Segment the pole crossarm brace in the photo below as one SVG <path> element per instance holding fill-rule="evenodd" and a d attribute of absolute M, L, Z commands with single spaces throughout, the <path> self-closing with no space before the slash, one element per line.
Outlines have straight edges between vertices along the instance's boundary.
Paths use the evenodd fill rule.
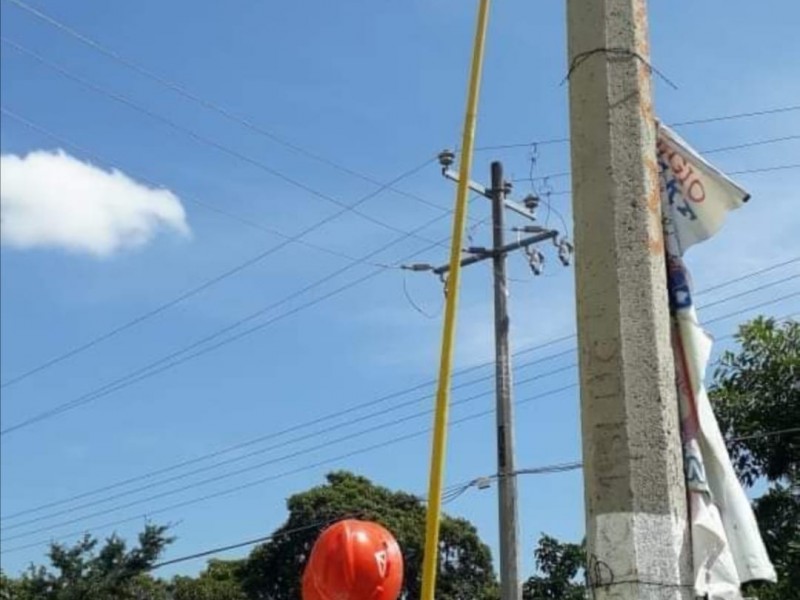
<path fill-rule="evenodd" d="M 535 216 L 526 208 L 518 203 L 508 199 L 504 199 L 504 206 L 508 209 L 530 220 L 535 221 Z M 470 180 L 467 185 L 471 190 L 481 195 L 486 198 L 491 200 L 493 191 L 476 182 Z M 459 177 L 458 173 L 445 167 L 441 170 L 444 177 L 455 182 L 459 182 Z"/>
<path fill-rule="evenodd" d="M 523 248 L 551 239 L 555 239 L 558 235 L 558 231 L 554 230 L 548 230 L 539 234 L 502 246 L 499 250 L 495 251 L 487 248 L 479 248 L 473 249 L 474 254 L 463 259 L 460 264 L 463 267 L 492 258 L 497 254 L 507 254 L 517 250 Z M 451 265 L 444 265 L 430 269 L 435 275 L 443 275 L 449 271 Z M 412 269 L 415 270 L 423 270 L 421 269 Z"/>

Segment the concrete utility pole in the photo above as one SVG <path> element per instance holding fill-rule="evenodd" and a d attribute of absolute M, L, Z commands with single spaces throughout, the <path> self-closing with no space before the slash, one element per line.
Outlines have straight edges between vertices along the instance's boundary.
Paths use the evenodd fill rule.
<path fill-rule="evenodd" d="M 521 600 L 521 587 L 519 575 L 519 537 L 517 479 L 515 475 L 514 429 L 509 342 L 509 319 L 507 307 L 508 289 L 506 270 L 506 253 L 502 252 L 504 244 L 504 204 L 506 189 L 501 162 L 492 162 L 491 167 L 491 185 L 492 207 L 495 344 L 497 449 L 498 473 L 501 593 L 501 600 Z"/>
<path fill-rule="evenodd" d="M 589 583 L 595 599 L 663 600 L 692 598 L 692 572 L 673 360 L 671 348 L 652 104 L 645 0 L 568 0 L 568 27 L 572 180 L 575 225 L 578 338 L 580 354 L 582 427 Z"/>

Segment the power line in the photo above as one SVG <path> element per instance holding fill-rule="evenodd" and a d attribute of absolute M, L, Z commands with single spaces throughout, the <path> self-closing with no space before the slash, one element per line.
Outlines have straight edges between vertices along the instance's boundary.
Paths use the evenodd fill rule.
<path fill-rule="evenodd" d="M 239 486 L 233 489 L 223 490 L 198 499 L 193 499 L 148 513 L 149 516 L 229 494 L 245 489 L 333 462 L 421 436 L 431 430 L 420 431 L 364 448 L 319 463 Z M 9 549 L 0 549 L 0 554 L 15 552 L 79 535 L 138 520 L 140 516 L 122 519 L 96 527 Z M 563 463 L 519 470 L 514 475 L 556 473 L 582 469 L 582 463 L 577 461 L 570 463 Z M 161 563 L 153 568 L 204 556 L 252 544 L 240 543 Z M 732 438 L 731 441 L 742 441 L 750 439 L 790 434 L 800 432 L 800 427 L 766 432 Z M 491 410 L 478 413 L 453 421 L 453 426 L 490 414 Z M 576 387 L 576 383 L 556 390 L 552 390 L 541 395 L 548 395 Z M 475 485 L 484 478 L 477 478 L 466 484 L 466 489 Z M 452 501 L 464 492 L 454 495 L 452 489 L 447 494 Z M 260 543 L 276 535 L 256 539 L 253 543 Z M 518 403 L 520 404 L 528 402 L 537 397 L 532 397 Z M 488 479 L 497 479 L 496 475 Z M 452 486 L 460 488 L 465 486 Z"/>
<path fill-rule="evenodd" d="M 725 146 L 702 150 L 698 151 L 702 154 L 711 154 L 742 149 L 793 140 L 800 139 L 800 135 L 790 135 L 765 139 Z M 561 171 L 538 176 L 531 176 L 527 178 L 518 179 L 515 181 L 539 181 L 569 177 L 572 173 L 569 171 Z"/>
<path fill-rule="evenodd" d="M 282 238 L 329 255 L 352 261 L 359 260 L 350 254 L 287 234 L 275 228 L 203 201 L 193 196 L 180 193 L 181 198 L 209 211 L 227 218 L 242 225 Z M 61 144 L 85 155 L 112 169 L 116 169 L 124 172 L 146 184 L 156 188 L 168 187 L 138 173 L 131 171 L 76 143 L 34 122 L 14 111 L 0 105 L 0 112 L 6 116 L 31 129 Z M 434 160 L 430 158 L 405 174 L 408 177 L 418 172 Z M 363 263 L 384 268 L 394 268 L 380 263 Z M 10 381 L 2 385 L 10 385 Z"/>
<path fill-rule="evenodd" d="M 291 294 L 185 347 L 98 388 L 69 401 L 60 404 L 0 431 L 0 436 L 19 430 L 120 390 L 140 381 L 146 379 L 250 335 L 292 315 L 315 305 L 371 279 L 384 272 L 382 269 L 374 270 L 359 278 L 269 319 L 204 348 L 188 354 L 187 352 L 217 338 L 311 290 L 356 266 L 349 264 Z M 398 238 L 368 255 L 374 255 L 400 242 L 404 238 Z M 403 259 L 405 261 L 432 248 L 431 245 Z M 440 216 L 435 221 L 444 217 Z"/>
<path fill-rule="evenodd" d="M 165 566 L 205 557 L 240 548 L 251 546 L 278 538 L 285 537 L 313 529 L 321 528 L 348 517 L 342 516 L 334 520 L 322 521 L 278 532 L 265 536 L 223 546 L 219 546 L 193 554 L 181 556 L 158 563 L 150 567 L 149 572 Z M 578 462 L 569 463 L 517 470 L 511 475 L 534 475 L 558 473 L 570 471 L 582 468 L 582 464 Z M 450 491 L 445 492 L 443 499 L 444 504 L 450 503 L 483 480 L 498 479 L 497 474 L 489 478 L 478 478 L 464 484 L 450 486 Z M 420 500 L 424 502 L 425 498 L 421 496 Z"/>
<path fill-rule="evenodd" d="M 772 287 L 800 278 L 800 274 L 796 274 L 753 288 L 752 288 L 713 302 L 703 305 L 702 309 L 707 309 L 730 301 L 735 300 L 750 294 L 759 292 Z"/>
<path fill-rule="evenodd" d="M 141 323 L 198 294 L 261 261 L 292 243 L 298 242 L 305 236 L 311 233 L 345 213 L 343 209 L 291 236 L 282 235 L 286 240 L 268 248 L 252 257 L 184 292 L 164 303 L 96 337 L 34 367 L 4 382 L 1 387 L 10 386 L 95 346 Z M 425 161 L 394 178 L 391 183 L 396 183 L 416 173 L 429 164 L 434 159 L 426 159 Z M 369 264 L 371 257 L 379 253 L 375 252 L 365 257 L 355 258 L 347 265 L 348 269 L 361 264 Z M 382 191 L 376 190 L 358 200 L 355 204 L 362 204 Z M 439 220 L 438 217 L 415 230 L 421 230 Z M 391 244 L 400 243 L 410 236 L 405 235 Z M 384 269 L 386 265 L 375 265 Z M 3 108 L 4 114 L 10 112 Z"/>
<path fill-rule="evenodd" d="M 22 54 L 70 79 L 79 84 L 129 107 L 183 134 L 199 143 L 212 147 L 221 152 L 259 169 L 311 195 L 340 207 L 344 213 L 350 212 L 369 222 L 396 233 L 407 233 L 402 229 L 357 209 L 355 205 L 350 205 L 336 198 L 282 172 L 255 158 L 201 134 L 143 106 L 127 97 L 100 86 L 74 73 L 55 62 L 49 60 L 35 52 L 1 35 L 0 40 Z M 421 240 L 429 243 L 432 241 L 416 234 L 411 234 Z M 390 184 L 382 187 L 381 191 L 387 190 Z M 448 209 L 439 207 L 443 212 Z M 378 195 L 374 191 L 372 195 Z"/>
<path fill-rule="evenodd" d="M 150 572 L 166 566 L 212 555 L 273 540 L 277 538 L 287 537 L 293 535 L 313 529 L 321 528 L 331 524 L 333 521 L 328 520 L 297 527 L 269 535 L 240 542 L 224 546 L 216 547 L 208 550 L 163 561 L 153 565 L 146 570 Z"/>
<path fill-rule="evenodd" d="M 432 411 L 428 410 L 408 415 L 402 418 L 379 424 L 363 430 L 273 459 L 187 485 L 106 509 L 12 536 L 6 536 L 4 540 L 9 541 L 25 537 L 49 530 L 54 527 L 61 527 L 144 503 L 235 476 L 292 458 L 325 448 L 337 443 L 349 441 L 356 437 L 383 430 L 386 426 L 402 423 L 428 414 Z M 48 519 L 145 490 L 164 483 L 218 467 L 235 461 L 239 458 L 184 474 L 159 483 L 147 485 L 106 498 L 63 510 L 51 515 L 43 516 L 7 527 L 7 530 Z M 576 363 L 555 370 L 517 382 L 520 385 L 576 367 Z M 454 402 L 453 406 L 467 403 L 491 394 L 491 390 Z M 333 427 L 301 438 L 306 439 L 337 428 Z M 373 414 L 361 418 L 353 422 L 362 421 L 377 415 Z M 754 307 L 747 307 L 737 312 L 746 312 Z M 778 299 L 764 304 L 768 304 L 782 300 Z M 526 403 L 529 399 L 518 403 Z"/>
<path fill-rule="evenodd" d="M 353 287 L 380 274 L 382 270 L 374 271 L 356 280 L 292 309 L 213 344 L 188 354 L 187 352 L 217 338 L 226 333 L 305 292 L 349 269 L 352 265 L 345 267 L 266 307 L 206 337 L 111 382 L 71 400 L 60 404 L 0 431 L 0 436 L 10 433 L 71 410 L 177 366 L 258 331 L 272 324 Z M 426 248 L 402 259 L 402 262 L 430 248 Z M 386 246 L 370 254 L 366 258 L 383 250 Z M 399 240 L 386 245 L 391 246 Z"/>
<path fill-rule="evenodd" d="M 224 546 L 220 546 L 196 553 L 182 556 L 159 563 L 150 568 L 151 571 L 165 566 L 217 554 L 231 550 L 250 546 L 272 540 L 278 537 L 284 537 L 312 529 L 323 527 L 334 521 L 323 521 L 286 530 L 273 534 Z M 517 470 L 511 475 L 515 476 L 524 475 L 535 475 L 567 472 L 582 469 L 582 462 L 577 461 L 569 463 L 564 463 Z M 476 487 L 483 481 L 498 479 L 498 474 L 490 477 L 476 478 L 462 485 L 453 486 L 457 489 L 445 493 L 444 497 L 449 498 L 445 502 L 451 502 L 461 496 L 472 487 Z M 774 436 L 800 432 L 800 427 L 732 438 L 736 441 L 742 441 L 755 438 Z M 339 520 L 347 517 L 340 517 Z"/>
<path fill-rule="evenodd" d="M 9 0 L 12 4 L 129 69 L 193 102 L 222 116 L 229 121 L 236 123 L 289 149 L 315 161 L 326 165 L 351 176 L 379 187 L 384 187 L 394 193 L 414 200 L 441 211 L 446 209 L 417 195 L 401 190 L 396 189 L 373 178 L 285 139 L 257 124 L 251 119 L 237 114 L 220 104 L 209 100 L 191 91 L 183 85 L 159 75 L 135 61 L 104 45 L 38 9 L 20 0 Z"/>
<path fill-rule="evenodd" d="M 22 373 L 3 383 L 1 387 L 6 387 L 17 383 L 35 374 L 62 362 L 93 347 L 130 328 L 135 326 L 196 295 L 216 284 L 260 261 L 291 243 L 299 243 L 350 259 L 347 255 L 306 242 L 302 238 L 325 224 L 337 219 L 341 215 L 391 187 L 401 180 L 419 171 L 427 165 L 426 162 L 403 174 L 351 205 L 347 205 L 340 211 L 293 236 L 289 236 L 270 228 L 268 232 L 285 238 L 285 242 L 273 247 L 226 272 L 209 280 L 166 303 L 133 319 L 110 331 L 75 347 Z M 63 73 L 62 68 L 9 40 L 2 40 L 18 50 Z M 61 138 L 6 109 L 2 109 L 4 113 L 37 130 L 56 139 Z M 253 227 L 253 222 L 231 214 L 201 202 L 187 198 L 209 209 L 249 225 Z M 796 168 L 800 165 L 785 165 L 731 173 L 753 173 L 791 168 Z M 134 104 L 134 108 L 147 111 L 147 114 L 166 122 L 164 118 Z M 364 259 L 352 259 L 350 264 L 365 264 Z M 112 92 L 108 92 L 114 97 L 127 104 L 133 104 L 123 98 L 119 98 Z M 563 195 L 571 193 L 567 190 L 552 193 L 552 195 Z M 96 87 L 90 82 L 77 78 L 80 83 Z M 192 131 L 176 126 L 186 133 L 193 135 Z M 25 4 L 14 0 L 10 0 L 21 7 Z M 751 116 L 758 113 L 745 113 L 741 116 Z M 74 78 L 72 74 L 64 72 L 67 77 Z M 416 230 L 409 233 L 417 238 Z M 555 177 L 563 174 L 554 174 L 547 177 Z M 384 268 L 390 268 L 386 265 L 377 265 Z M 545 141 L 540 144 L 556 141 Z M 68 145 L 77 146 L 65 141 Z M 259 229 L 265 228 L 256 224 Z M 330 199 L 335 203 L 340 201 Z"/>
<path fill-rule="evenodd" d="M 744 313 L 782 302 L 795 297 L 800 296 L 800 291 L 798 291 L 754 305 L 716 317 L 712 319 L 703 321 L 705 325 L 707 325 L 738 316 Z"/>
<path fill-rule="evenodd" d="M 8 0 L 15 6 L 89 47 L 144 77 L 244 127 L 304 156 L 374 185 L 382 185 L 379 181 L 289 141 L 223 106 L 200 96 L 177 82 L 169 80 L 70 26 L 52 16 L 20 0 Z M 782 107 L 681 121 L 670 123 L 670 127 L 678 127 L 769 115 L 800 110 L 800 105 L 792 105 Z M 476 150 L 482 151 L 564 143 L 568 142 L 570 138 L 553 138 L 524 143 L 477 147 Z M 438 209 L 443 209 L 436 204 L 409 193 L 389 188 L 394 192 L 416 200 Z M 781 141 L 776 139 L 768 141 L 716 149 L 705 152 L 715 152 Z M 783 139 L 794 139 L 799 136 L 790 136 Z"/>
<path fill-rule="evenodd" d="M 364 408 L 377 406 L 412 392 L 431 386 L 436 381 L 427 381 L 412 387 L 388 394 L 376 399 L 372 399 L 343 410 L 336 411 L 308 421 L 209 453 L 134 477 L 130 478 L 64 499 L 24 510 L 4 517 L 4 521 L 59 505 L 64 504 L 126 485 L 147 479 L 226 454 L 249 447 L 262 442 L 274 439 L 329 421 L 350 415 Z M 566 351 L 551 355 L 519 365 L 516 369 L 521 369 L 575 353 L 574 347 Z M 574 337 L 570 335 L 544 344 L 516 352 L 517 356 L 528 353 L 535 349 L 543 348 L 561 341 L 565 341 Z M 452 389 L 459 389 L 492 379 L 494 375 L 489 375 L 458 384 Z M 493 364 L 493 360 L 458 371 L 459 376 Z M 407 402 L 392 405 L 391 411 L 396 407 L 402 408 L 430 397 L 427 393 L 426 395 Z M 314 436 L 318 435 L 320 431 L 315 431 Z M 358 422 L 354 420 L 347 423 Z"/>
<path fill-rule="evenodd" d="M 800 427 L 789 428 L 780 430 L 757 433 L 732 438 L 732 441 L 745 441 L 753 439 L 759 439 L 767 437 L 772 437 L 785 435 L 787 434 L 800 433 Z"/>
<path fill-rule="evenodd" d="M 726 171 L 726 175 L 732 175 L 755 174 L 767 172 L 771 172 L 785 170 L 790 170 L 800 168 L 800 163 L 790 163 L 788 164 L 761 167 L 730 171 Z M 570 189 L 550 192 L 550 195 L 569 195 L 572 193 Z M 562 173 L 557 173 L 546 176 L 543 178 L 551 178 L 571 175 L 570 172 L 564 172 Z M 524 178 L 516 178 L 511 181 L 516 182 L 525 182 L 538 180 L 535 178 L 522 177 Z"/>
<path fill-rule="evenodd" d="M 715 122 L 768 115 L 796 111 L 800 110 L 800 105 L 791 105 L 788 106 L 734 114 L 722 116 L 703 118 L 670 123 L 669 126 L 676 127 L 710 123 Z"/>
<path fill-rule="evenodd" d="M 748 169 L 736 171 L 732 171 L 728 173 L 730 175 L 749 174 L 778 171 L 781 170 L 788 170 L 793 169 L 800 168 L 800 163 L 793 163 L 791 164 L 787 164 L 775 166 L 769 166 L 765 167 Z"/>
<path fill-rule="evenodd" d="M 677 127 L 704 124 L 721 121 L 742 119 L 781 113 L 797 111 L 800 110 L 800 105 L 788 105 L 790 106 L 779 107 L 757 111 L 737 113 L 727 115 L 702 118 L 669 123 L 669 127 Z M 507 149 L 522 148 L 545 145 L 568 143 L 571 138 L 565 137 L 540 140 L 535 140 L 527 142 L 484 146 L 476 148 L 476 151 L 502 150 Z"/>
<path fill-rule="evenodd" d="M 327 458 L 320 461 L 259 479 L 231 488 L 224 489 L 207 495 L 178 503 L 152 511 L 147 511 L 147 517 L 235 493 L 250 488 L 356 456 L 381 449 L 429 434 L 431 429 L 427 428 L 400 436 L 336 456 Z M 0 554 L 13 552 L 48 543 L 54 539 L 65 539 L 88 532 L 94 531 L 138 520 L 142 517 L 135 516 L 129 518 L 121 519 L 95 527 L 24 545 L 8 549 L 0 548 Z M 570 384 L 518 401 L 516 405 L 521 405 L 577 387 L 577 384 Z M 492 408 L 451 421 L 451 426 L 456 427 L 466 422 L 494 414 L 494 409 Z"/>
<path fill-rule="evenodd" d="M 10 541 L 107 514 L 118 511 L 221 481 L 317 451 L 373 433 L 383 431 L 388 427 L 404 423 L 430 415 L 434 410 L 428 409 L 380 423 L 375 425 L 274 458 L 185 485 L 122 504 L 14 535 L 2 537 L 6 541 Z M 153 488 L 159 484 L 148 484 L 129 491 L 122 492 L 110 497 L 86 503 L 78 506 L 65 509 L 52 514 L 34 518 L 5 527 L 6 531 L 67 514 Z M 545 374 L 517 382 L 518 386 L 555 374 L 576 368 L 578 364 L 574 363 Z M 494 391 L 489 390 L 450 403 L 453 407 L 463 405 L 491 395 Z M 212 469 L 225 464 L 200 468 L 187 474 L 171 477 L 165 483 Z M 314 432 L 319 435 L 339 428 L 331 427 L 324 432 Z M 266 449 L 242 458 L 247 458 L 270 450 Z M 240 459 L 236 457 L 227 461 L 228 464 Z M 308 439 L 315 436 L 308 434 L 303 438 Z M 374 414 L 361 419 L 374 418 Z M 283 443 L 276 447 L 282 447 L 289 444 Z"/>
<path fill-rule="evenodd" d="M 364 408 L 377 406 L 409 393 L 423 389 L 435 383 L 434 379 L 429 381 L 358 404 L 346 409 L 338 411 L 271 433 L 153 471 L 57 501 L 24 510 L 4 517 L 3 521 L 71 502 L 163 474 L 263 442 L 273 439 L 352 414 Z M 800 256 L 790 259 L 711 286 L 695 293 L 695 297 L 753 278 L 800 261 Z M 571 334 L 520 350 L 513 354 L 517 357 L 576 337 Z M 569 349 L 518 365 L 516 370 L 572 354 L 576 348 Z M 492 365 L 494 361 L 489 361 L 457 371 L 456 375 L 461 376 L 473 371 Z M 493 374 L 459 384 L 453 388 L 458 389 L 491 379 Z M 428 394 L 411 401 L 393 405 L 400 408 L 428 398 Z M 365 420 L 360 418 L 350 423 Z M 318 430 L 312 436 L 321 434 Z M 708 304 L 699 308 L 708 308 Z M 759 289 L 765 289 L 768 285 Z"/>
<path fill-rule="evenodd" d="M 705 288 L 700 292 L 695 293 L 695 296 L 712 292 L 749 279 L 790 265 L 795 263 L 800 262 L 800 255 L 781 262 L 773 264 L 765 268 L 760 269 L 754 272 L 749 273 L 742 276 L 727 280 L 718 284 Z"/>

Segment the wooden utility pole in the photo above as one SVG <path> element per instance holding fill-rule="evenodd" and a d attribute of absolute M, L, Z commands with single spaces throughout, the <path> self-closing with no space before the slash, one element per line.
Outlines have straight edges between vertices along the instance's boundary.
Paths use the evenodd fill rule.
<path fill-rule="evenodd" d="M 575 227 L 577 310 L 581 381 L 581 402 L 589 585 L 594 599 L 667 600 L 692 598 L 691 555 L 669 321 L 651 90 L 646 6 L 644 0 L 568 0 L 568 28 L 572 181 Z"/>
<path fill-rule="evenodd" d="M 502 251 L 504 244 L 504 204 L 506 188 L 501 162 L 492 162 L 491 167 L 491 184 L 492 206 L 495 347 L 495 364 L 497 444 L 499 511 L 501 600 L 521 600 L 521 588 L 519 576 L 519 537 L 517 480 L 515 472 L 514 429 L 509 339 L 509 318 L 507 306 L 508 286 L 506 271 L 506 253 Z"/>
<path fill-rule="evenodd" d="M 522 250 L 528 255 L 534 274 L 540 273 L 543 256 L 534 246 L 539 243 L 552 240 L 558 248 L 559 261 L 566 266 L 571 262 L 572 245 L 555 230 L 535 225 L 522 227 L 518 231 L 533 234 L 508 244 L 504 240 L 504 211 L 508 210 L 530 221 L 536 221 L 535 211 L 539 200 L 530 196 L 523 205 L 508 198 L 511 185 L 504 180 L 502 163 L 494 161 L 491 165 L 491 186 L 487 187 L 472 181 L 465 182 L 471 190 L 490 200 L 492 204 L 493 243 L 491 248 L 475 247 L 467 249 L 469 256 L 461 259 L 460 266 L 464 267 L 491 259 L 493 263 L 496 380 L 496 397 L 498 509 L 499 516 L 501 600 L 520 600 L 522 592 L 519 573 L 519 531 L 517 485 L 514 452 L 514 427 L 509 339 L 510 323 L 507 306 L 508 286 L 506 271 L 506 258 L 509 253 Z M 460 175 L 449 169 L 456 157 L 453 152 L 445 150 L 438 156 L 445 177 L 461 184 Z M 435 267 L 429 264 L 404 265 L 404 268 L 415 271 L 428 271 L 443 278 L 451 271 L 451 264 Z"/>

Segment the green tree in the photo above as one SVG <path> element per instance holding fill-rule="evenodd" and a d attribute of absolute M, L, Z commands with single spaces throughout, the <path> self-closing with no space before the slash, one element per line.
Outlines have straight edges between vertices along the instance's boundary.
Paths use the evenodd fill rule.
<path fill-rule="evenodd" d="M 760 317 L 741 326 L 736 338 L 740 348 L 724 353 L 714 374 L 710 397 L 738 475 L 745 485 L 752 486 L 761 478 L 770 483 L 769 490 L 754 502 L 754 510 L 768 551 L 777 571 L 779 580 L 777 584 L 749 584 L 748 591 L 763 600 L 787 600 L 800 598 L 800 490 L 798 478 L 800 471 L 800 388 L 800 323 L 792 319 L 781 322 L 772 319 Z"/>
<path fill-rule="evenodd" d="M 425 510 L 421 501 L 411 494 L 391 491 L 373 484 L 368 479 L 345 472 L 337 472 L 327 475 L 327 483 L 291 497 L 288 502 L 289 516 L 284 525 L 275 532 L 275 537 L 252 552 L 243 571 L 245 589 L 252 600 L 295 600 L 300 597 L 300 583 L 305 563 L 321 528 L 301 529 L 311 523 L 325 524 L 345 517 L 357 517 L 381 523 L 395 535 L 402 549 L 405 564 L 404 593 L 406 598 L 419 598 L 421 579 L 421 564 L 424 545 Z M 481 542 L 475 529 L 468 521 L 444 516 L 442 521 L 440 551 L 441 561 L 437 587 L 437 600 L 488 600 L 496 597 L 497 589 L 489 548 Z"/>
<path fill-rule="evenodd" d="M 241 583 L 241 573 L 245 560 L 233 561 L 211 559 L 205 570 L 196 578 L 181 576 L 176 576 L 170 584 L 171 600 L 248 600 Z"/>
<path fill-rule="evenodd" d="M 777 436 L 773 433 L 800 427 L 800 323 L 794 320 L 779 321 L 760 317 L 741 326 L 736 337 L 740 348 L 736 351 L 727 351 L 721 356 L 710 390 L 710 398 L 737 472 L 744 483 L 750 487 L 760 477 L 772 482 L 797 483 L 800 472 L 800 434 L 796 432 Z"/>
<path fill-rule="evenodd" d="M 0 600 L 15 600 L 19 595 L 19 583 L 10 578 L 0 569 Z"/>
<path fill-rule="evenodd" d="M 563 543 L 548 535 L 542 534 L 534 553 L 537 574 L 529 578 L 523 585 L 523 600 L 585 600 L 585 587 L 581 581 L 586 561 L 584 544 Z"/>
<path fill-rule="evenodd" d="M 138 537 L 138 546 L 128 550 L 124 541 L 116 535 L 111 536 L 100 549 L 98 540 L 88 535 L 71 547 L 53 543 L 48 554 L 52 568 L 32 566 L 17 580 L 8 583 L 9 597 L 18 600 L 160 600 L 155 591 L 156 587 L 149 585 L 147 573 L 172 539 L 166 536 L 167 527 L 148 525 Z M 7 585 L 4 579 L 3 594 Z"/>

